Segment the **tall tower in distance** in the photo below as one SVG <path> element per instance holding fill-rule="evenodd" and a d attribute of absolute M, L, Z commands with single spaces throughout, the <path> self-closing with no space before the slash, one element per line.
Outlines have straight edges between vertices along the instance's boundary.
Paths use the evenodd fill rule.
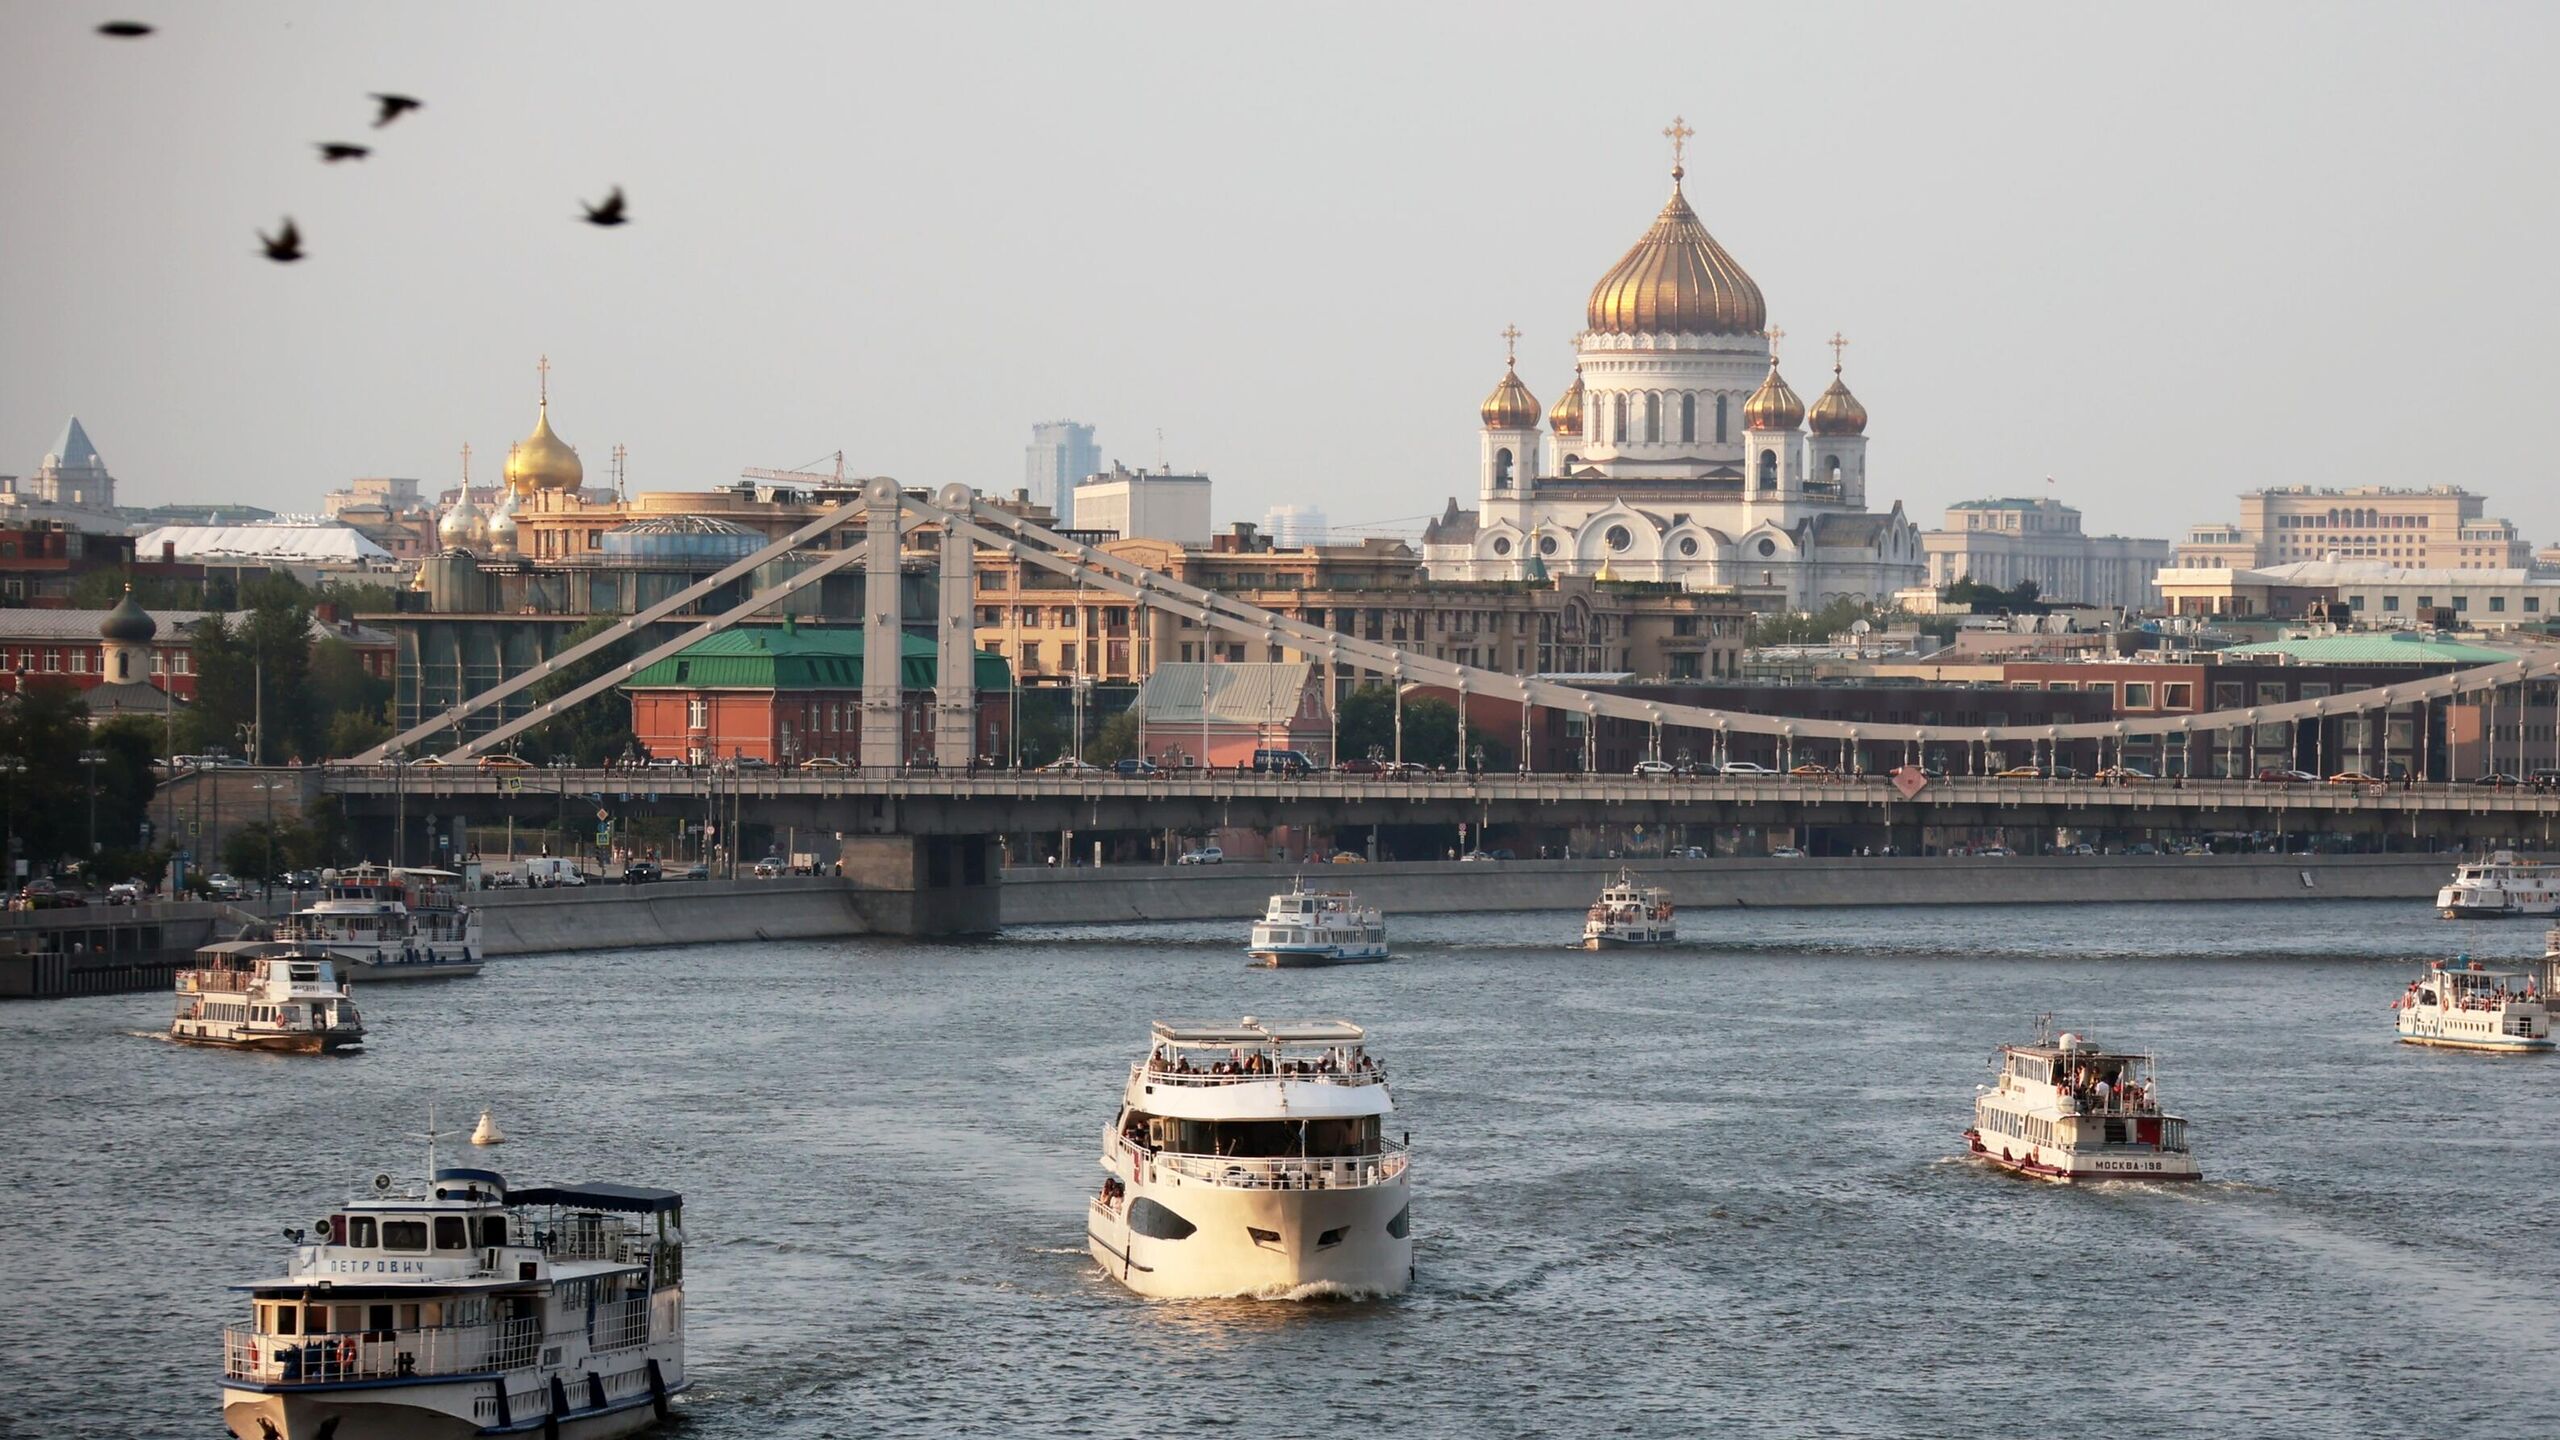
<path fill-rule="evenodd" d="M 1065 419 L 1034 424 L 1033 440 L 1026 452 L 1026 487 L 1035 500 L 1047 498 L 1060 528 L 1074 527 L 1075 486 L 1103 468 L 1092 425 Z"/>

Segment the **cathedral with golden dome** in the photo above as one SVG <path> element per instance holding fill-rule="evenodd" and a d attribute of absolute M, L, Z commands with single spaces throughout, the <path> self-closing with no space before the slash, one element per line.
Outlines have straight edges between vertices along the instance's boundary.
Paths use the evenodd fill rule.
<path fill-rule="evenodd" d="M 1842 597 L 1879 601 L 1926 578 L 1920 531 L 1896 504 L 1882 514 L 1868 509 L 1866 409 L 1848 389 L 1835 334 L 1831 383 L 1808 406 L 1783 377 L 1762 291 L 1700 221 L 1683 194 L 1682 144 L 1693 132 L 1675 119 L 1671 196 L 1649 228 L 1591 289 L 1570 383 L 1545 415 L 1513 357 L 1479 411 L 1480 473 L 1476 509 L 1462 509 L 1454 498 L 1422 537 L 1426 565 L 1436 579 L 1490 580 L 1570 573 L 1740 591 L 1760 605 L 1808 610 Z"/>

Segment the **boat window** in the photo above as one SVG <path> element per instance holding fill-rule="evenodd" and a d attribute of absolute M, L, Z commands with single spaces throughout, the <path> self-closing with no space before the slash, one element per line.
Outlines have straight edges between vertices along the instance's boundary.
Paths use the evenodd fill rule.
<path fill-rule="evenodd" d="M 319 975 L 318 965 L 295 965 L 291 968 L 291 978 L 294 982 L 303 983 L 317 982 Z"/>
<path fill-rule="evenodd" d="M 1392 1237 L 1402 1239 L 1409 1235 L 1410 1227 L 1410 1204 L 1400 1209 L 1388 1223 L 1387 1230 Z"/>
<path fill-rule="evenodd" d="M 298 1334 L 300 1306 L 292 1304 L 275 1304 L 262 1307 L 269 1312 L 267 1322 L 263 1328 L 269 1333 L 284 1335 Z"/>
<path fill-rule="evenodd" d="M 1196 1226 L 1160 1203 L 1148 1198 L 1138 1198 L 1131 1203 L 1129 1215 L 1130 1228 L 1135 1232 L 1152 1239 L 1177 1240 L 1186 1238 L 1196 1232 Z"/>
<path fill-rule="evenodd" d="M 468 1248 L 467 1228 L 464 1218 L 459 1216 L 439 1216 L 434 1220 L 436 1248 L 440 1250 L 459 1250 Z"/>
<path fill-rule="evenodd" d="M 376 1247 L 376 1220 L 369 1216 L 354 1216 L 349 1219 L 348 1243 L 351 1247 L 369 1249 Z"/>
<path fill-rule="evenodd" d="M 507 1244 L 507 1226 L 505 1217 L 501 1215 L 489 1215 L 481 1218 L 482 1246 L 499 1247 Z"/>
<path fill-rule="evenodd" d="M 385 1220 L 381 1225 L 382 1248 L 393 1251 L 422 1252 L 427 1249 L 427 1227 L 425 1221 L 405 1221 Z"/>
<path fill-rule="evenodd" d="M 394 1327 L 394 1306 L 387 1304 L 377 1304 L 368 1307 L 366 1330 L 370 1332 L 390 1332 Z"/>

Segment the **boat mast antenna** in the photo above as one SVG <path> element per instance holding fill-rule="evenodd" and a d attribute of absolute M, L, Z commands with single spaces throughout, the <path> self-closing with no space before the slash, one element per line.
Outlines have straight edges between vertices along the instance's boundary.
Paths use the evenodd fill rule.
<path fill-rule="evenodd" d="M 429 1104 L 429 1115 L 428 1126 L 422 1138 L 426 1147 L 426 1168 L 423 1178 L 426 1187 L 432 1188 L 436 1171 L 436 1143 L 441 1134 L 436 1125 L 435 1103 L 431 1100 Z"/>
<path fill-rule="evenodd" d="M 2047 1044 L 2051 1036 L 2051 1025 L 2053 1017 L 2051 1012 L 2044 1012 L 2037 1017 L 2034 1043 L 2039 1046 Z"/>

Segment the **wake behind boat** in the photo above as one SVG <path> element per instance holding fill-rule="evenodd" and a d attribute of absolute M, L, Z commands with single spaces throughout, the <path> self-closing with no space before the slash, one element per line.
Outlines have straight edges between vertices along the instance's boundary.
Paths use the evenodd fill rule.
<path fill-rule="evenodd" d="M 1344 1020 L 1262 1021 L 1248 1015 L 1239 1022 L 1156 1022 L 1147 1060 L 1130 1068 L 1119 1112 L 1104 1134 L 1102 1191 L 1088 1206 L 1088 1247 L 1105 1274 L 1143 1295 L 1168 1298 L 1299 1295 L 1314 1287 L 1341 1294 L 1380 1295 L 1404 1291 L 1412 1277 L 1408 1148 L 1383 1133 L 1393 1108 L 1382 1069 L 1367 1050 L 1363 1028 Z"/>
<path fill-rule="evenodd" d="M 685 1389 L 681 1197 L 672 1191 L 608 1184 L 511 1188 L 495 1170 L 434 1166 L 426 1183 L 398 1186 L 388 1173 L 374 1177 L 370 1194 L 334 1208 L 309 1232 L 286 1230 L 295 1248 L 283 1274 L 236 1287 L 250 1296 L 250 1320 L 223 1331 L 222 1417 L 232 1435 L 273 1440 L 450 1440 L 507 1433 L 598 1440 L 633 1434 L 668 1416 L 668 1398 Z"/>
<path fill-rule="evenodd" d="M 2439 891 L 2437 903 L 2442 919 L 2503 918 L 2560 914 L 2560 876 L 2540 861 L 2519 858 L 2514 852 L 2500 850 L 2483 860 L 2461 862 L 2451 880 Z"/>
<path fill-rule="evenodd" d="M 2197 1180 L 2201 1170 L 2189 1149 L 2186 1121 L 2160 1108 L 2153 1056 L 2110 1052 L 2071 1032 L 2047 1044 L 2040 1029 L 2034 1044 L 2002 1046 L 1998 1082 L 1977 1092 L 1975 1125 L 1964 1133 L 1972 1152 L 2016 1173 L 2058 1182 L 2114 1179 Z"/>
<path fill-rule="evenodd" d="M 366 1033 L 349 987 L 329 958 L 275 942 L 223 941 L 198 949 L 195 966 L 176 972 L 176 1010 L 169 1033 L 173 1039 L 189 1044 L 281 1052 L 324 1053 L 358 1046 Z"/>
<path fill-rule="evenodd" d="M 1366 907 L 1349 891 L 1309 891 L 1302 878 L 1293 880 L 1291 890 L 1269 897 L 1265 915 L 1252 929 L 1248 952 L 1258 964 L 1281 968 L 1380 962 L 1389 958 L 1384 920 L 1376 907 Z"/>
<path fill-rule="evenodd" d="M 2465 956 L 2450 966 L 2437 961 L 2394 1002 L 2399 1040 L 2409 1044 L 2505 1053 L 2542 1053 L 2554 1050 L 2545 992 L 2538 977 L 2528 972 L 2490 970 Z"/>
<path fill-rule="evenodd" d="M 448 871 L 414 868 L 387 868 L 367 863 L 332 876 L 320 901 L 294 912 L 276 927 L 277 938 L 334 958 L 349 978 L 367 980 L 447 978 L 476 975 L 483 966 L 478 913 L 458 901 L 460 877 Z"/>
<path fill-rule="evenodd" d="M 1592 950 L 1671 943 L 1677 939 L 1674 910 L 1666 888 L 1643 885 L 1631 870 L 1623 870 L 1603 890 L 1598 900 L 1588 909 L 1581 948 Z"/>

